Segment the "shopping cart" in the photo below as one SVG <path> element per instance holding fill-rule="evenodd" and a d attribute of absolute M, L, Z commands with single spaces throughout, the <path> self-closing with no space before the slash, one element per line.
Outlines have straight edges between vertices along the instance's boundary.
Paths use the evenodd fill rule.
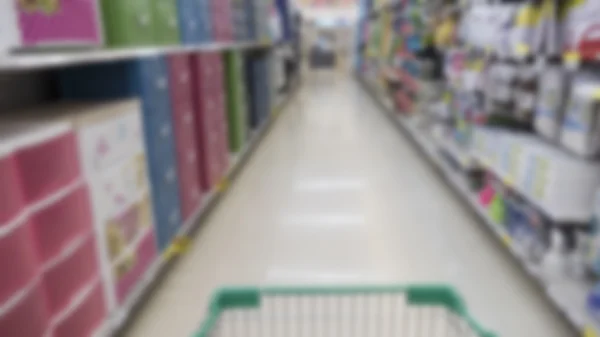
<path fill-rule="evenodd" d="M 496 337 L 496 335 L 485 330 L 472 319 L 458 293 L 452 287 L 431 285 L 402 286 L 321 287 L 315 288 L 287 287 L 243 288 L 222 289 L 213 296 L 206 319 L 200 330 L 194 337 L 372 337 Z"/>

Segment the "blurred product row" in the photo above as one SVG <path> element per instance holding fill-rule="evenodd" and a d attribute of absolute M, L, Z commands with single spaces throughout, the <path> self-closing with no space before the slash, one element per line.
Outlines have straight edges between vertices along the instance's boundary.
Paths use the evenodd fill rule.
<path fill-rule="evenodd" d="M 597 56 L 600 52 L 600 2 L 591 0 L 571 1 L 500 1 L 491 3 L 473 0 L 460 2 L 446 1 L 430 4 L 414 1 L 379 1 L 380 12 L 366 12 L 362 18 L 358 68 L 362 76 L 375 91 L 384 93 L 392 104 L 395 118 L 429 148 L 433 149 L 435 160 L 454 181 L 467 181 L 458 185 L 461 193 L 493 229 L 539 283 L 571 324 L 582 331 L 600 332 L 600 239 L 598 228 L 600 209 L 600 81 Z"/>
<path fill-rule="evenodd" d="M 271 77 L 273 64 L 270 50 L 246 52 L 241 51 L 189 53 L 67 68 L 51 72 L 61 102 L 3 115 L 0 126 L 0 267 L 4 271 L 0 281 L 0 336 L 47 337 L 102 336 L 118 326 L 128 314 L 129 308 L 123 307 L 176 237 L 194 223 L 208 195 L 216 190 L 232 166 L 231 153 L 238 154 L 245 149 L 250 136 L 269 121 L 275 91 Z"/>
<path fill-rule="evenodd" d="M 276 40 L 289 38 L 290 27 L 289 10 L 286 0 L 133 0 L 129 1 L 111 0 L 63 0 L 45 1 L 5 0 L 0 3 L 0 55 L 16 49 L 64 47 L 74 48 L 91 47 L 122 47 L 185 44 L 190 45 L 213 41 Z M 274 33 L 274 26 L 279 30 Z"/>

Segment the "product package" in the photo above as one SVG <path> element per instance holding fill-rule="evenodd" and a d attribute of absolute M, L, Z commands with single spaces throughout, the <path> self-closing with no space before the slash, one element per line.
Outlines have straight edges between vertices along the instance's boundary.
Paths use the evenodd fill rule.
<path fill-rule="evenodd" d="M 594 77 L 583 73 L 579 73 L 573 79 L 571 91 L 566 110 L 561 135 L 561 144 L 571 151 L 583 157 L 588 158 L 594 157 L 600 154 L 600 94 L 600 78 Z"/>
<path fill-rule="evenodd" d="M 543 69 L 539 76 L 539 87 L 537 99 L 535 107 L 535 115 L 534 126 L 536 131 L 541 135 L 552 141 L 557 141 L 559 137 L 564 115 L 569 83 L 567 74 L 562 66 L 558 65 L 552 65 Z"/>

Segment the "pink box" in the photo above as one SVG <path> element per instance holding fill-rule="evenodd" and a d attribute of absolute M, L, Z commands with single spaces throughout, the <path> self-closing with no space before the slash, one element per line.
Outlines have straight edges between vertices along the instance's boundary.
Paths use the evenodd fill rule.
<path fill-rule="evenodd" d="M 107 316 L 107 308 L 103 292 L 102 283 L 98 281 L 96 285 L 91 291 L 91 292 L 72 314 L 58 324 L 55 328 L 53 333 L 53 337 L 69 337 L 80 336 L 85 337 L 92 336 L 104 322 Z"/>
<path fill-rule="evenodd" d="M 29 223 L 25 217 L 19 223 L 15 223 L 15 227 L 7 234 L 0 236 L 0 268 L 3 272 L 0 278 L 0 306 L 34 280 L 37 275 L 39 270 Z"/>
<path fill-rule="evenodd" d="M 44 302 L 44 293 L 42 287 L 36 284 L 28 291 L 27 295 L 23 298 L 8 312 L 0 317 L 0 336 L 38 337 L 43 337 L 49 326 L 49 321 Z"/>
<path fill-rule="evenodd" d="M 72 131 L 63 132 L 41 141 L 33 142 L 29 142 L 23 147 L 16 150 L 15 157 L 25 198 L 28 203 L 32 203 L 40 201 L 55 192 L 76 180 L 80 174 L 80 169 L 77 149 L 76 138 Z"/>
<path fill-rule="evenodd" d="M 210 69 L 212 54 L 206 53 L 199 53 L 191 56 L 192 76 L 192 93 L 194 101 L 194 118 L 196 133 L 196 147 L 198 150 L 200 165 L 198 171 L 201 186 L 204 191 L 209 191 L 216 182 L 212 168 L 215 164 L 215 158 L 214 149 L 209 146 L 210 140 L 210 131 L 214 124 L 211 119 L 212 115 L 211 110 L 215 106 L 214 99 L 206 94 L 211 86 L 210 77 Z"/>
<path fill-rule="evenodd" d="M 16 162 L 12 154 L 5 154 L 3 157 L 0 153 L 0 228 L 8 224 L 8 222 L 15 219 L 19 213 L 23 211 L 24 205 Z"/>
<path fill-rule="evenodd" d="M 201 167 L 200 155 L 197 142 L 197 137 L 195 117 L 193 108 L 190 106 L 176 105 L 173 111 L 181 110 L 185 112 L 174 113 L 174 126 L 176 137 L 177 156 L 179 181 L 180 188 L 179 189 L 181 204 L 182 216 L 184 220 L 194 213 L 200 205 L 201 199 L 199 175 L 202 170 Z"/>
<path fill-rule="evenodd" d="M 97 0 L 56 0 L 52 1 L 18 1 L 18 19 L 21 32 L 22 41 L 25 46 L 35 46 L 58 45 L 64 46 L 81 45 L 102 45 L 102 40 L 99 10 Z"/>
<path fill-rule="evenodd" d="M 157 254 L 154 231 L 149 230 L 147 234 L 140 242 L 136 250 L 136 256 L 133 258 L 134 264 L 117 282 L 117 298 L 119 303 L 123 303 L 145 273 L 156 258 Z"/>
<path fill-rule="evenodd" d="M 169 68 L 169 86 L 171 98 L 173 103 L 186 102 L 190 102 L 192 98 L 191 87 L 192 89 L 191 78 L 190 58 L 188 54 L 179 54 L 168 56 Z"/>
<path fill-rule="evenodd" d="M 99 278 L 99 269 L 95 237 L 90 233 L 71 255 L 68 256 L 46 271 L 43 276 L 43 283 L 46 294 L 48 311 L 52 318 L 66 308 L 70 301 L 95 279 Z"/>
<path fill-rule="evenodd" d="M 93 225 L 93 221 L 87 185 L 82 182 L 71 192 L 44 208 L 31 215 L 32 228 L 34 239 L 37 249 L 39 259 L 43 263 L 58 256 L 65 247 L 74 239 L 90 231 Z"/>

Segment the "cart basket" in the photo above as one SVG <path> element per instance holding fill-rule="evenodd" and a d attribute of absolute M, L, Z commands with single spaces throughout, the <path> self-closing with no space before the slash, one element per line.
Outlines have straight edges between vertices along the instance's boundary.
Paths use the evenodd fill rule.
<path fill-rule="evenodd" d="M 498 337 L 493 333 L 485 330 L 471 317 L 462 299 L 452 287 L 440 285 L 403 285 L 398 286 L 385 286 L 263 287 L 223 288 L 215 293 L 209 306 L 207 315 L 200 329 L 193 337 Z"/>

